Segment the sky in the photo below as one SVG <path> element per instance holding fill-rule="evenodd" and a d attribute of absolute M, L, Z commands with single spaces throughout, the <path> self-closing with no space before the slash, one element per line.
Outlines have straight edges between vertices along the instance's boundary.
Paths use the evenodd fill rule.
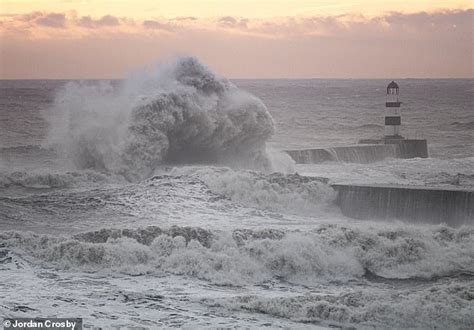
<path fill-rule="evenodd" d="M 135 69 L 182 54 L 193 54 L 218 73 L 232 78 L 473 78 L 474 56 L 473 22 L 474 8 L 472 0 L 413 0 L 409 1 L 339 0 L 123 0 L 0 0 L 0 79 L 63 79 L 124 78 Z"/>

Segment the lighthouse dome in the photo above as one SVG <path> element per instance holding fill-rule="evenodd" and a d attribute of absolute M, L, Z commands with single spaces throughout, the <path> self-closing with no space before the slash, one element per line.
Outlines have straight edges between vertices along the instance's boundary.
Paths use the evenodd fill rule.
<path fill-rule="evenodd" d="M 388 89 L 392 89 L 393 88 L 397 89 L 399 88 L 398 84 L 393 81 L 387 86 Z"/>
<path fill-rule="evenodd" d="M 399 88 L 398 84 L 393 81 L 392 82 L 388 84 L 387 89 L 387 94 L 390 95 L 398 95 L 399 93 Z"/>

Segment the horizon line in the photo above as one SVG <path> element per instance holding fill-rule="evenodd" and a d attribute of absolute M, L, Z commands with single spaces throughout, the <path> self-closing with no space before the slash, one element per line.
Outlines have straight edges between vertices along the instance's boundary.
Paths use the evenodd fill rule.
<path fill-rule="evenodd" d="M 253 77 L 226 77 L 221 75 L 217 75 L 218 77 L 222 77 L 229 80 L 473 80 L 474 76 L 469 77 L 465 76 L 459 77 L 391 77 L 327 77 L 295 78 L 281 77 L 277 78 Z M 44 80 L 58 81 L 65 80 L 127 80 L 127 77 L 119 78 L 93 78 L 95 77 L 88 78 L 4 78 L 0 77 L 0 81 L 14 81 L 29 80 L 27 81 Z"/>

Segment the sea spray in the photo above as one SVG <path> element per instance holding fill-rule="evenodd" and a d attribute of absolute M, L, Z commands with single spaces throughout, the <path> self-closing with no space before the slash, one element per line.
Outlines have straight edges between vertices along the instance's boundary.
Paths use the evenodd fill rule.
<path fill-rule="evenodd" d="M 121 174 L 130 179 L 139 179 L 149 176 L 158 165 L 168 163 L 210 163 L 272 171 L 271 163 L 264 145 L 274 132 L 273 120 L 264 104 L 256 97 L 239 89 L 225 78 L 218 77 L 194 57 L 180 57 L 170 63 L 161 65 L 151 74 L 147 72 L 136 73 L 127 80 L 115 87 L 110 83 L 68 83 L 57 95 L 54 108 L 49 112 L 50 132 L 46 144 L 53 146 L 68 156 L 78 169 L 91 168 L 97 170 Z"/>

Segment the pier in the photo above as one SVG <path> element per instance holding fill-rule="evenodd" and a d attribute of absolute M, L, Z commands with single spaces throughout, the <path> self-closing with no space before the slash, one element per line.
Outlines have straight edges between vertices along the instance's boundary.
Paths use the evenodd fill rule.
<path fill-rule="evenodd" d="M 426 140 L 405 139 L 388 140 L 361 140 L 358 145 L 326 148 L 305 149 L 297 150 L 286 150 L 285 152 L 289 154 L 292 159 L 298 164 L 316 164 L 330 161 L 334 161 L 356 163 L 369 163 L 383 160 L 387 158 L 428 158 L 428 149 Z"/>
<path fill-rule="evenodd" d="M 428 147 L 427 140 L 423 139 L 407 139 L 401 135 L 401 102 L 399 99 L 400 90 L 399 85 L 393 81 L 387 85 L 387 93 L 385 106 L 384 127 L 384 137 L 375 139 L 364 139 L 360 140 L 358 145 L 337 147 L 296 150 L 285 150 L 297 164 L 303 164 L 320 163 L 328 161 L 352 162 L 357 163 L 369 163 L 383 160 L 387 158 L 428 158 Z"/>
<path fill-rule="evenodd" d="M 331 186 L 338 192 L 336 203 L 341 209 L 344 215 L 352 218 L 359 219 L 389 220 L 396 219 L 414 222 L 439 224 L 444 223 L 451 226 L 474 223 L 474 190 L 448 188 L 416 186 L 400 186 L 335 184 Z"/>

